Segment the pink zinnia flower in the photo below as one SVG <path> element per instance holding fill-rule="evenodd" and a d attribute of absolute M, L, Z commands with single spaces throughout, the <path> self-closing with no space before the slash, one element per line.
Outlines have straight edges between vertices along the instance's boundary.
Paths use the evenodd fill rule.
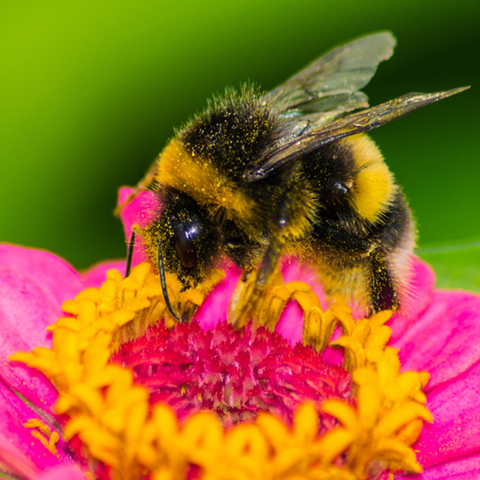
<path fill-rule="evenodd" d="M 389 317 L 381 314 L 371 323 L 353 323 L 346 310 L 335 311 L 345 333 L 336 343 L 346 349 L 356 387 L 352 391 L 348 374 L 340 366 L 340 350 L 328 347 L 322 355 L 300 344 L 308 336 L 302 328 L 302 311 L 294 300 L 288 304 L 272 335 L 262 328 L 235 330 L 223 321 L 240 272 L 229 266 L 226 278 L 205 298 L 189 299 L 201 304 L 192 323 L 168 329 L 163 322 L 154 323 L 164 315 L 156 277 L 140 264 L 127 281 L 109 268 L 124 269 L 124 262 L 105 262 L 81 275 L 51 253 L 7 245 L 0 246 L 0 316 L 3 342 L 0 349 L 3 407 L 0 411 L 0 463 L 2 470 L 21 478 L 83 478 L 88 470 L 97 478 L 141 478 L 150 470 L 155 478 L 179 478 L 186 473 L 192 479 L 205 472 L 213 478 L 251 478 L 267 470 L 272 478 L 359 478 L 342 470 L 356 452 L 373 476 L 395 467 L 415 471 L 417 464 L 408 445 L 418 436 L 422 418 L 430 421 L 428 411 L 422 406 L 425 375 L 414 373 L 398 374 L 396 362 L 399 357 L 403 371 L 427 371 L 431 378 L 424 390 L 435 423 L 426 425 L 413 447 L 424 470 L 416 479 L 473 478 L 480 473 L 479 355 L 480 297 L 466 292 L 433 291 L 434 277 L 429 267 L 415 258 L 410 282 L 417 295 L 409 310 L 388 320 L 391 330 L 390 346 L 400 349 L 399 354 L 386 345 L 390 332 L 382 323 Z M 322 303 L 326 304 L 321 287 L 315 280 L 313 271 L 292 261 L 281 268 L 285 282 L 300 280 L 309 284 Z M 127 232 L 138 218 L 139 204 L 134 202 L 123 210 Z M 400 396 L 405 401 L 379 414 L 378 398 L 387 398 L 392 406 Z M 13 357 L 37 368 L 6 360 L 14 353 L 31 351 L 35 353 Z M 367 446 L 360 440 L 367 430 L 374 435 Z M 57 322 L 51 334 L 45 330 L 63 316 L 62 309 L 70 315 Z M 376 415 L 375 426 L 364 426 Z M 322 318 L 325 323 L 332 319 L 327 312 Z M 376 458 L 364 457 L 376 451 Z M 173 325 L 166 314 L 167 327 Z M 148 196 L 136 201 L 149 202 Z M 131 192 L 124 189 L 123 199 Z M 372 329 L 370 337 L 363 332 Z"/>

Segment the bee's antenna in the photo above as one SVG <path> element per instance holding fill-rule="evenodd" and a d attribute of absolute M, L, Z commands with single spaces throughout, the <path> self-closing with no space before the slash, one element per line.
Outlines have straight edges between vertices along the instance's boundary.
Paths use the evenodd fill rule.
<path fill-rule="evenodd" d="M 128 245 L 126 263 L 125 279 L 130 273 L 133 256 L 135 243 L 135 232 L 133 228 L 132 229 L 132 230 L 130 238 Z"/>
<path fill-rule="evenodd" d="M 172 316 L 177 322 L 182 322 L 181 318 L 174 311 L 169 299 L 168 294 L 165 276 L 164 264 L 163 257 L 161 239 L 159 238 L 157 239 L 158 249 L 158 267 L 159 273 L 162 289 L 165 304 L 169 312 Z"/>

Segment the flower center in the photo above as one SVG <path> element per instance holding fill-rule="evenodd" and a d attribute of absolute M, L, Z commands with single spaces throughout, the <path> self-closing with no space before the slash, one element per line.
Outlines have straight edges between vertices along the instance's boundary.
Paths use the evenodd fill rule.
<path fill-rule="evenodd" d="M 288 341 L 279 335 L 259 328 L 254 331 L 250 326 L 238 331 L 222 321 L 214 330 L 203 331 L 196 322 L 179 324 L 169 330 L 162 322 L 151 328 L 145 336 L 123 345 L 111 360 L 131 370 L 136 383 L 147 388 L 150 394 L 150 404 L 164 402 L 174 409 L 180 421 L 200 410 L 214 411 L 226 427 L 239 422 L 254 419 L 259 411 L 269 411 L 290 425 L 294 414 L 301 403 L 309 400 L 319 409 L 326 399 L 337 399 L 353 403 L 349 374 L 339 367 L 322 363 L 321 354 L 308 347 L 298 344 L 293 350 Z M 322 415 L 321 420 L 322 430 L 329 430 L 336 423 Z"/>
<path fill-rule="evenodd" d="M 386 345 L 392 332 L 385 324 L 392 312 L 382 312 L 370 318 L 354 321 L 348 307 L 335 305 L 325 312 L 321 310 L 318 298 L 304 282 L 283 283 L 279 276 L 272 288 L 260 295 L 253 309 L 248 308 L 248 282 L 236 301 L 246 319 L 252 311 L 254 324 L 230 326 L 221 322 L 213 331 L 204 331 L 195 323 L 175 325 L 167 312 L 158 278 L 147 264 L 141 264 L 125 279 L 112 269 L 100 289 L 87 289 L 62 306 L 69 316 L 59 319 L 52 328 L 52 349 L 39 348 L 30 353 L 17 353 L 10 358 L 38 369 L 52 381 L 60 394 L 54 410 L 69 417 L 63 432 L 67 439 L 79 438 L 97 469 L 91 474 L 97 478 L 107 478 L 97 470 L 102 467 L 112 479 L 134 480 L 146 477 L 183 480 L 194 471 L 201 477 L 221 480 L 229 478 L 367 479 L 386 471 L 422 472 L 412 446 L 421 432 L 422 420 L 432 421 L 423 390 L 429 376 L 421 372 L 401 372 L 398 351 Z M 303 344 L 292 347 L 284 339 L 262 327 L 272 330 L 285 303 L 294 299 L 303 309 Z M 344 370 L 322 364 L 320 352 L 330 345 L 344 350 Z M 201 305 L 205 292 L 177 290 L 170 296 L 181 304 Z M 344 334 L 331 344 L 331 333 L 337 325 Z"/>

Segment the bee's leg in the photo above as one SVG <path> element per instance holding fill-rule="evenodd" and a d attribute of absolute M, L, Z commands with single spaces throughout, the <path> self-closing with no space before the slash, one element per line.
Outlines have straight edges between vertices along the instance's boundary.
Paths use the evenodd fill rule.
<path fill-rule="evenodd" d="M 258 319 L 260 311 L 268 289 L 284 283 L 277 268 L 278 261 L 282 253 L 285 242 L 284 230 L 288 224 L 291 201 L 288 197 L 281 204 L 277 211 L 276 220 L 276 229 L 273 234 L 269 245 L 263 257 L 257 270 L 251 272 L 242 279 L 235 291 L 229 306 L 229 311 L 228 315 L 229 321 L 237 327 L 241 327 L 248 323 L 252 318 Z"/>
<path fill-rule="evenodd" d="M 334 227 L 330 225 L 320 224 L 315 224 L 314 237 L 318 244 L 319 250 L 325 249 L 334 252 L 342 254 L 354 264 L 358 261 L 365 264 L 367 271 L 367 291 L 368 301 L 371 313 L 376 313 L 383 310 L 397 310 L 399 307 L 399 299 L 395 281 L 387 261 L 388 253 L 381 244 L 378 239 L 364 239 L 343 230 Z"/>
<path fill-rule="evenodd" d="M 370 263 L 370 284 L 369 288 L 371 303 L 371 307 L 372 313 L 377 313 L 383 310 L 397 310 L 399 307 L 399 302 L 398 295 L 394 280 L 388 266 L 385 253 L 375 248 L 369 255 Z"/>
<path fill-rule="evenodd" d="M 267 285 L 275 270 L 282 253 L 284 245 L 286 240 L 285 235 L 285 229 L 289 223 L 292 207 L 291 209 L 292 201 L 288 196 L 280 205 L 275 216 L 275 222 L 276 230 L 273 235 L 269 245 L 261 261 L 256 281 L 257 286 L 261 288 Z"/>

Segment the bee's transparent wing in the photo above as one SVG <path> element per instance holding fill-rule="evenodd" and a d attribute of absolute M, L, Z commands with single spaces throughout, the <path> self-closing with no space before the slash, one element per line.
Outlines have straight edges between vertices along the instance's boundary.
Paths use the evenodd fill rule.
<path fill-rule="evenodd" d="M 270 149 L 265 151 L 263 155 L 259 160 L 257 168 L 245 172 L 244 177 L 248 182 L 254 182 L 265 178 L 274 171 L 287 163 L 316 150 L 328 144 L 358 133 L 369 131 L 388 123 L 426 105 L 464 91 L 470 87 L 463 87 L 447 91 L 429 94 L 412 93 L 367 109 L 351 114 L 315 129 L 304 133 L 300 133 L 295 138 L 277 143 Z"/>
<path fill-rule="evenodd" d="M 366 95 L 358 91 L 365 86 L 374 75 L 379 63 L 390 58 L 396 43 L 395 39 L 390 32 L 381 32 L 362 37 L 334 49 L 319 58 L 281 85 L 265 95 L 264 99 L 282 116 L 286 118 L 299 117 L 320 113 L 319 118 L 324 117 L 331 119 L 345 112 L 368 107 L 368 99 Z"/>

